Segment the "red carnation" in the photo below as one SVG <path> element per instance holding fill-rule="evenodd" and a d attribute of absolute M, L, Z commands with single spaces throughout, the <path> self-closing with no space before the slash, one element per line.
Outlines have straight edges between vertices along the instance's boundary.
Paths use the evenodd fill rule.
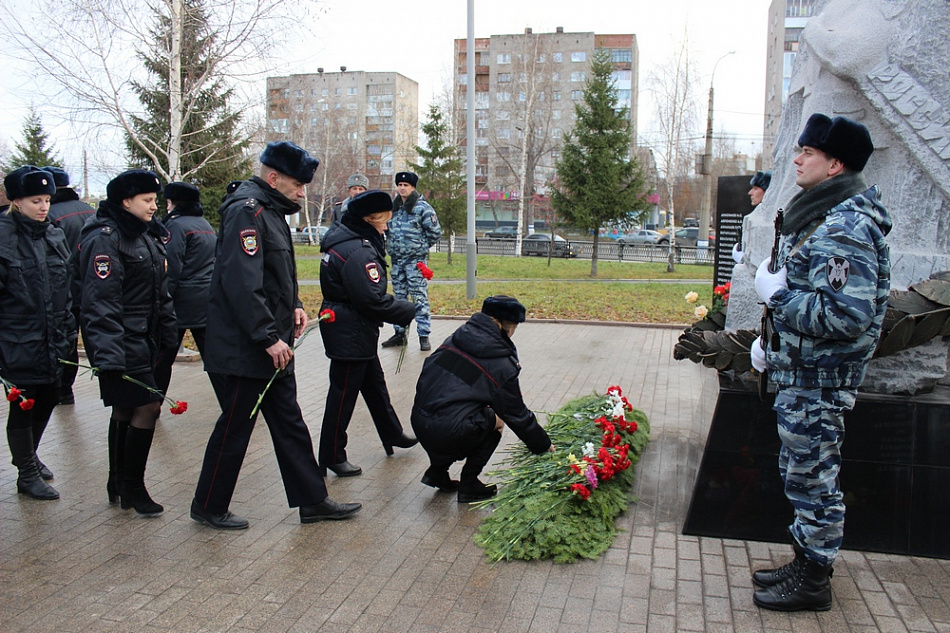
<path fill-rule="evenodd" d="M 330 308 L 322 310 L 319 314 L 319 320 L 324 321 L 331 323 L 335 321 L 335 312 Z"/>
<path fill-rule="evenodd" d="M 426 280 L 431 280 L 434 274 L 432 270 L 427 266 L 425 262 L 420 261 L 416 264 L 418 269 Z"/>
<path fill-rule="evenodd" d="M 9 402 L 13 402 L 18 399 L 22 392 L 21 390 L 16 387 L 10 387 L 8 392 L 6 398 Z"/>
<path fill-rule="evenodd" d="M 175 415 L 180 415 L 187 411 L 188 403 L 184 401 L 176 401 L 175 406 L 170 408 L 170 412 Z"/>
<path fill-rule="evenodd" d="M 35 403 L 34 399 L 30 398 L 21 401 L 19 405 L 21 409 L 25 411 L 29 410 L 33 408 Z"/>
<path fill-rule="evenodd" d="M 590 496 L 590 490 L 584 485 L 579 483 L 571 484 L 570 490 L 574 493 L 578 495 L 581 499 L 586 501 Z"/>

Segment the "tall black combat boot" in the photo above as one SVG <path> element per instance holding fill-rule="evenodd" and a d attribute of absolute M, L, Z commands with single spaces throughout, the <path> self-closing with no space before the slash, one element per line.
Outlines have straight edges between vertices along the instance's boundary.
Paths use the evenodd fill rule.
<path fill-rule="evenodd" d="M 796 571 L 806 560 L 803 550 L 792 537 L 792 542 L 795 558 L 790 562 L 776 569 L 758 570 L 753 573 L 752 579 L 755 584 L 761 587 L 771 587 L 776 585 L 793 575 Z"/>
<path fill-rule="evenodd" d="M 13 429 L 7 428 L 7 434 L 14 465 L 18 470 L 17 489 L 18 493 L 25 494 L 35 499 L 42 500 L 54 500 L 60 497 L 59 493 L 42 478 L 36 465 L 32 429 L 28 428 Z"/>
<path fill-rule="evenodd" d="M 144 484 L 144 476 L 148 457 L 155 429 L 145 429 L 129 426 L 126 433 L 123 472 L 120 488 L 121 504 L 122 509 L 134 508 L 137 513 L 146 516 L 156 516 L 161 514 L 165 508 L 152 500 Z"/>
<path fill-rule="evenodd" d="M 129 422 L 110 418 L 108 437 L 109 474 L 107 484 L 107 492 L 109 503 L 116 503 L 119 499 L 119 491 L 123 470 L 126 433 L 129 427 Z"/>
<path fill-rule="evenodd" d="M 49 481 L 54 479 L 53 473 L 39 458 L 37 454 L 38 447 L 49 421 L 48 416 L 45 420 L 39 419 L 34 419 L 34 423 L 32 428 L 34 448 L 34 458 L 36 462 L 38 471 L 41 477 L 45 480 Z"/>
<path fill-rule="evenodd" d="M 789 612 L 806 610 L 819 611 L 828 611 L 832 605 L 832 595 L 830 581 L 833 572 L 831 564 L 824 566 L 805 558 L 789 576 L 774 586 L 756 590 L 753 596 L 753 601 L 757 606 L 772 610 Z"/>

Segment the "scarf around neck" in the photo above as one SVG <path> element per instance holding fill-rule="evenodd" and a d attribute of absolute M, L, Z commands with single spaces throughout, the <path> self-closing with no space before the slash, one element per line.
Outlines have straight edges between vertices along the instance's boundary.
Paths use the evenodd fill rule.
<path fill-rule="evenodd" d="M 808 190 L 801 191 L 794 196 L 785 210 L 781 234 L 786 235 L 794 234 L 818 218 L 826 216 L 835 206 L 868 188 L 862 172 L 846 172 L 840 175 L 825 181 Z"/>

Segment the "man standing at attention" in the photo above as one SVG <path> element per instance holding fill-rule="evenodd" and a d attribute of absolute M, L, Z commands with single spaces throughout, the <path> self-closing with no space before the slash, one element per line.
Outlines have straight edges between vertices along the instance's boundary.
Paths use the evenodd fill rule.
<path fill-rule="evenodd" d="M 369 186 L 369 180 L 364 174 L 352 174 L 347 180 L 347 190 L 348 194 L 347 198 L 342 201 L 339 206 L 334 206 L 331 216 L 331 223 L 335 225 L 340 223 L 342 218 L 348 207 L 349 202 L 355 197 L 367 191 Z"/>
<path fill-rule="evenodd" d="M 431 331 L 427 284 L 417 264 L 427 261 L 429 248 L 438 242 L 442 231 L 435 211 L 416 190 L 418 176 L 411 172 L 398 172 L 395 177 L 397 193 L 393 202 L 393 217 L 389 224 L 387 248 L 392 259 L 392 282 L 395 299 L 407 300 L 411 297 L 416 309 L 415 318 L 421 351 L 431 351 L 429 336 Z M 408 329 L 394 324 L 395 334 L 382 343 L 382 347 L 395 347 L 404 345 Z"/>
<path fill-rule="evenodd" d="M 778 466 L 795 516 L 790 528 L 795 560 L 777 569 L 755 571 L 752 581 L 760 587 L 752 598 L 757 606 L 778 611 L 829 610 L 832 604 L 830 577 L 843 537 L 845 507 L 838 480 L 844 431 L 843 415 L 854 407 L 856 395 L 880 336 L 890 285 L 889 251 L 884 238 L 893 225 L 876 186 L 868 187 L 862 172 L 874 149 L 867 128 L 847 118 L 812 114 L 797 142 L 802 152 L 793 160 L 797 168 L 796 184 L 803 189 L 786 206 L 777 272 L 770 272 L 768 259 L 758 267 L 754 289 L 773 311 L 774 327 L 780 342 L 778 352 L 760 337 L 751 347 L 753 365 L 760 371 L 766 370 L 777 386 L 775 405 L 781 447 Z"/>
<path fill-rule="evenodd" d="M 299 297 L 292 239 L 285 216 L 297 213 L 306 188 L 319 164 L 305 150 L 287 141 L 269 143 L 260 157 L 260 176 L 241 183 L 235 192 L 227 197 L 220 211 L 221 219 L 207 320 L 205 366 L 223 409 L 208 443 L 191 510 L 191 518 L 217 529 L 247 529 L 248 521 L 229 512 L 229 507 L 255 422 L 258 402 L 272 439 L 289 506 L 298 507 L 301 523 L 347 518 L 362 507 L 357 503 L 338 503 L 329 499 L 323 475 L 314 456 L 312 439 L 297 402 L 297 389 L 293 363 L 293 343 L 305 330 L 308 319 Z M 280 374 L 268 384 L 277 369 Z"/>

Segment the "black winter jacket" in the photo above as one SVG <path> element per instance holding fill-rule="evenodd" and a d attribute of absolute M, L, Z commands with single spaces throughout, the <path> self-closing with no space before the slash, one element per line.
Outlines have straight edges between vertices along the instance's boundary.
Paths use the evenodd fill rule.
<path fill-rule="evenodd" d="M 66 187 L 58 189 L 51 197 L 51 204 L 48 215 L 50 222 L 64 231 L 71 255 L 76 253 L 80 239 L 81 231 L 86 221 L 90 219 L 96 212 L 94 208 L 80 200 L 78 195 L 72 188 Z"/>
<path fill-rule="evenodd" d="M 13 210 L 0 214 L 0 375 L 17 386 L 51 384 L 62 374 L 62 366 L 57 359 L 67 357 L 69 336 L 75 332 L 75 323 L 70 311 L 68 249 L 64 233 L 49 223 L 32 220 Z"/>
<path fill-rule="evenodd" d="M 426 359 L 418 381 L 411 419 L 413 429 L 426 451 L 434 458 L 462 459 L 493 428 L 495 413 L 506 423 L 534 454 L 544 453 L 551 445 L 549 437 L 523 401 L 518 378 L 521 369 L 514 344 L 490 317 L 480 312 L 475 314 Z"/>
<path fill-rule="evenodd" d="M 321 309 L 332 309 L 336 315 L 335 322 L 320 321 L 320 328 L 327 357 L 332 359 L 349 361 L 368 360 L 376 357 L 379 329 L 386 322 L 407 326 L 415 316 L 414 303 L 396 299 L 386 291 L 388 282 L 384 253 L 380 253 L 370 240 L 360 236 L 345 224 L 335 224 L 325 236 L 322 245 L 323 254 L 320 273 L 321 288 L 324 298 Z"/>
<path fill-rule="evenodd" d="M 116 371 L 132 374 L 150 371 L 154 368 L 159 350 L 176 346 L 177 330 L 173 305 L 167 289 L 164 242 L 168 237 L 168 232 L 157 218 L 146 224 L 119 206 L 104 199 L 95 216 L 83 227 L 79 251 L 79 270 L 82 286 L 81 325 L 86 351 L 91 365 L 103 371 Z"/>
<path fill-rule="evenodd" d="M 274 364 L 266 349 L 281 340 L 292 346 L 294 342 L 294 310 L 303 306 L 298 297 L 296 266 L 290 229 L 284 216 L 298 212 L 300 207 L 257 176 L 243 182 L 233 194 L 226 198 L 219 211 L 221 222 L 216 248 L 216 259 L 212 279 L 206 334 L 205 367 L 207 372 L 255 378 L 270 378 L 274 372 Z M 283 372 L 293 373 L 292 360 Z"/>
<path fill-rule="evenodd" d="M 174 303 L 178 329 L 205 328 L 207 321 L 207 309 L 215 258 L 216 235 L 214 229 L 203 216 L 203 209 L 199 203 L 181 203 L 165 218 L 164 223 L 171 236 L 166 246 L 168 288 Z"/>

